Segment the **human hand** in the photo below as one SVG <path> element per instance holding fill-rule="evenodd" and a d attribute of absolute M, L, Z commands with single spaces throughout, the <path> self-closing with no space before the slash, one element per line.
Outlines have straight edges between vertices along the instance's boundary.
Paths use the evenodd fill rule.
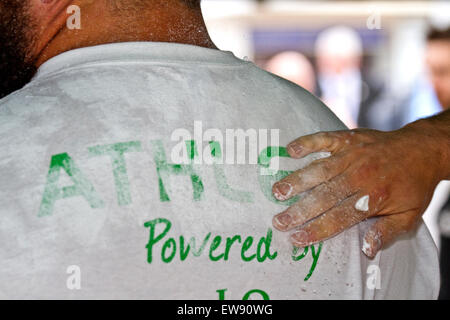
<path fill-rule="evenodd" d="M 299 194 L 306 192 L 302 199 L 274 217 L 273 226 L 280 231 L 294 231 L 290 239 L 295 246 L 304 247 L 334 236 L 360 222 L 372 217 L 381 217 L 369 229 L 364 237 L 363 252 L 372 259 L 380 249 L 400 235 L 414 229 L 431 200 L 435 187 L 442 178 L 442 162 L 448 161 L 439 150 L 439 140 L 431 134 L 423 134 L 424 128 L 420 125 L 406 126 L 398 131 L 386 132 L 364 129 L 337 132 L 319 133 L 299 138 L 288 145 L 287 149 L 291 158 L 301 158 L 311 153 L 322 151 L 331 152 L 331 157 L 315 161 L 305 168 L 298 170 L 273 185 L 273 194 L 278 200 L 285 201 Z"/>

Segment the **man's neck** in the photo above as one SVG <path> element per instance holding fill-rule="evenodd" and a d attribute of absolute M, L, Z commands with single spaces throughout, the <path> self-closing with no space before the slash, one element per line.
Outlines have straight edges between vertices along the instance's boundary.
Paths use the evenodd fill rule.
<path fill-rule="evenodd" d="M 67 14 L 63 10 L 58 17 L 53 18 L 47 34 L 48 41 L 38 44 L 38 49 L 35 61 L 37 68 L 51 58 L 63 52 L 78 48 L 110 43 L 138 41 L 171 42 L 188 44 L 217 49 L 209 36 L 200 10 L 189 8 L 179 0 L 153 0 L 152 5 L 139 11 L 131 9 L 115 10 L 104 2 L 110 0 L 82 1 L 70 1 L 74 4 L 79 3 L 81 15 L 81 29 L 70 30 L 66 25 Z"/>

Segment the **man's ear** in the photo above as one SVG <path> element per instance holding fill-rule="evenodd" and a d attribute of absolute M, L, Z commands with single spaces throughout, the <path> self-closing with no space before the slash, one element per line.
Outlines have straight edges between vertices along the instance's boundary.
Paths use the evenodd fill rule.
<path fill-rule="evenodd" d="M 30 2 L 30 7 L 36 10 L 45 10 L 48 14 L 52 15 L 56 12 L 60 12 L 62 10 L 73 4 L 78 4 L 83 1 L 81 0 L 28 0 L 29 4 Z"/>
<path fill-rule="evenodd" d="M 30 31 L 34 34 L 35 40 L 33 53 L 37 55 L 43 50 L 55 35 L 66 23 L 67 17 L 69 16 L 66 11 L 70 5 L 81 2 L 79 0 L 26 0 L 28 3 L 28 13 L 33 23 L 34 30 Z"/>

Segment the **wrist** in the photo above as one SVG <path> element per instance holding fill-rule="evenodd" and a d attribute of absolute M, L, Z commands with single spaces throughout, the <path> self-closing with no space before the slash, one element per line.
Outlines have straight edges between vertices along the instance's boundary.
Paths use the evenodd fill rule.
<path fill-rule="evenodd" d="M 447 123 L 443 122 L 438 117 L 432 117 L 434 118 L 421 119 L 407 125 L 400 130 L 404 131 L 407 135 L 409 139 L 413 139 L 415 145 L 425 156 L 428 162 L 428 168 L 434 171 L 434 175 L 438 182 L 442 180 L 450 180 L 450 128 Z"/>

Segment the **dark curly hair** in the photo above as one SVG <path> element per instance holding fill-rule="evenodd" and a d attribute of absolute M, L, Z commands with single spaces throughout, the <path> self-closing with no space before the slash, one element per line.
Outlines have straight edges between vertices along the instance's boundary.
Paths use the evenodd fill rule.
<path fill-rule="evenodd" d="M 19 89 L 29 82 L 36 71 L 33 61 L 29 61 L 28 56 L 28 51 L 34 42 L 30 35 L 29 30 L 35 28 L 27 11 L 26 1 L 20 0 L 2 0 L 0 7 L 0 99 L 14 91 Z"/>
<path fill-rule="evenodd" d="M 430 30 L 427 35 L 427 40 L 430 41 L 443 40 L 450 41 L 450 25 L 448 28 L 444 29 L 440 29 L 434 28 L 430 29 Z"/>

